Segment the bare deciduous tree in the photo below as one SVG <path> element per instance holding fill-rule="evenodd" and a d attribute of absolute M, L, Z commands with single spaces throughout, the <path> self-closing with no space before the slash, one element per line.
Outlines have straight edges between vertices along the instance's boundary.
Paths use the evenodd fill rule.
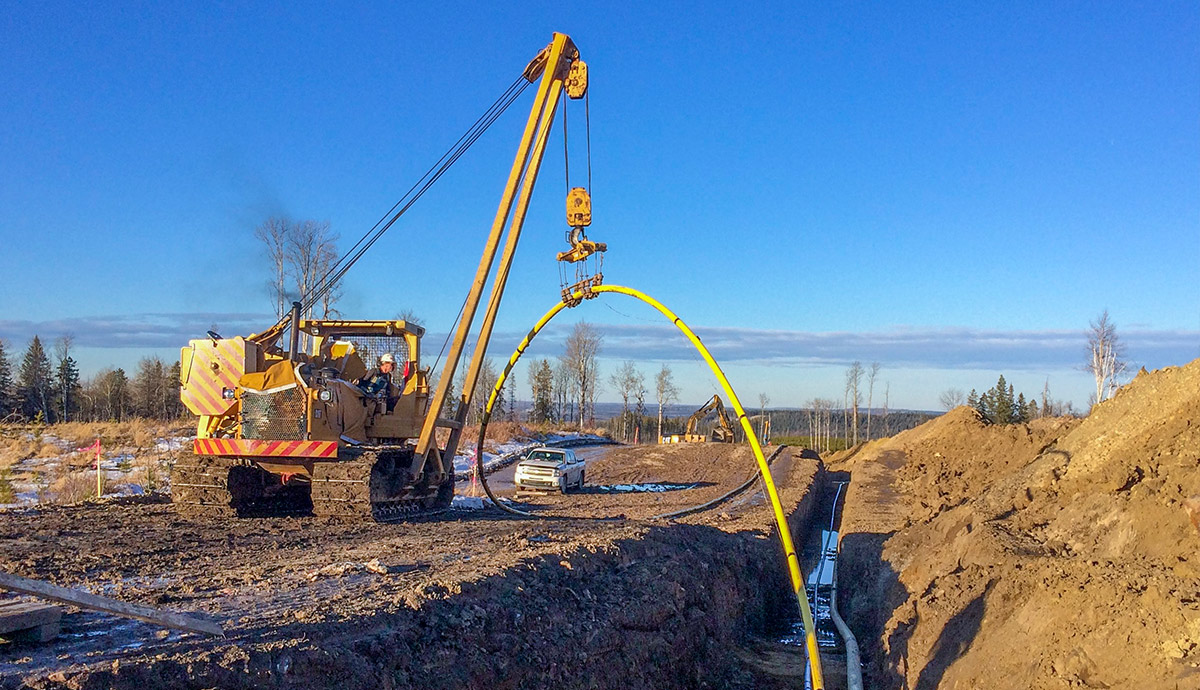
<path fill-rule="evenodd" d="M 877 361 L 872 363 L 867 371 L 868 387 L 869 391 L 868 398 L 867 421 L 867 439 L 869 442 L 872 438 L 873 389 L 881 366 Z"/>
<path fill-rule="evenodd" d="M 964 393 L 961 389 L 951 388 L 942 392 L 939 396 L 939 403 L 943 409 L 948 411 L 964 404 L 966 398 Z"/>
<path fill-rule="evenodd" d="M 596 359 L 601 350 L 602 336 L 588 323 L 582 321 L 576 324 L 566 343 L 566 349 L 562 358 L 568 367 L 574 382 L 574 387 L 579 404 L 578 411 L 579 430 L 582 430 L 586 421 L 594 418 L 594 404 L 598 386 L 598 367 Z"/>
<path fill-rule="evenodd" d="M 861 381 L 864 370 L 860 361 L 854 361 L 846 372 L 846 390 L 848 402 L 848 407 L 852 407 L 852 431 L 847 434 L 847 444 L 852 437 L 854 445 L 858 443 L 859 408 L 861 403 L 860 388 Z"/>
<path fill-rule="evenodd" d="M 633 362 L 626 360 L 617 371 L 610 375 L 609 380 L 621 397 L 623 405 L 621 427 L 622 441 L 628 441 L 628 423 L 630 415 L 630 399 L 635 397 L 639 388 L 643 388 L 644 377 L 636 368 Z"/>
<path fill-rule="evenodd" d="M 274 302 L 277 317 L 281 318 L 288 311 L 290 302 L 294 300 L 305 301 L 327 275 L 339 259 L 336 244 L 338 236 L 330 231 L 330 223 L 309 220 L 294 222 L 285 217 L 270 217 L 255 229 L 255 237 L 263 243 L 273 274 L 268 284 L 269 292 Z M 340 285 L 335 283 L 302 315 L 310 318 L 319 311 L 323 319 L 339 315 L 333 306 L 340 296 Z M 287 287 L 289 277 L 292 282 L 292 288 Z"/>
<path fill-rule="evenodd" d="M 1089 323 L 1088 338 L 1088 359 L 1084 369 L 1092 373 L 1096 384 L 1095 403 L 1102 402 L 1113 395 L 1118 387 L 1118 379 L 1124 374 L 1127 364 L 1124 358 L 1124 347 L 1117 336 L 1115 324 L 1110 318 L 1106 308 L 1097 319 Z"/>
<path fill-rule="evenodd" d="M 769 396 L 764 392 L 760 392 L 758 398 L 760 405 L 759 438 L 761 443 L 766 443 L 765 433 L 766 427 L 766 414 L 765 409 L 770 400 Z"/>
<path fill-rule="evenodd" d="M 664 363 L 655 378 L 656 384 L 656 398 L 658 405 L 658 438 L 661 439 L 664 408 L 678 399 L 679 391 L 673 381 L 672 370 Z"/>
<path fill-rule="evenodd" d="M 287 309 L 289 298 L 286 285 L 289 221 L 284 218 L 271 217 L 255 229 L 255 237 L 263 243 L 272 269 L 272 277 L 268 284 L 269 292 L 275 303 L 276 318 L 282 318 Z"/>

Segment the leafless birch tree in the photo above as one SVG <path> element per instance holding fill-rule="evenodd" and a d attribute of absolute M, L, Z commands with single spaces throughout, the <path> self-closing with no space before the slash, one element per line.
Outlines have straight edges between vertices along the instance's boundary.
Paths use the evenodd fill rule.
<path fill-rule="evenodd" d="M 1118 379 L 1124 374 L 1127 364 L 1124 358 L 1124 345 L 1120 341 L 1116 332 L 1115 323 L 1111 320 L 1106 308 L 1098 319 L 1089 323 L 1088 338 L 1088 360 L 1084 369 L 1092 373 L 1096 384 L 1095 403 L 1102 402 L 1113 395 L 1118 387 Z"/>
<path fill-rule="evenodd" d="M 639 389 L 644 389 L 644 377 L 636 368 L 633 362 L 626 360 L 617 371 L 610 375 L 609 380 L 622 399 L 622 413 L 621 428 L 622 440 L 627 442 L 629 439 L 628 435 L 630 412 L 630 399 L 635 398 Z"/>
<path fill-rule="evenodd" d="M 594 403 L 598 385 L 598 367 L 596 359 L 601 349 L 602 337 L 590 324 L 582 321 L 576 324 L 566 343 L 566 349 L 563 358 L 568 367 L 575 384 L 575 391 L 578 395 L 579 406 L 578 413 L 579 428 L 581 431 L 589 417 L 594 418 Z"/>
<path fill-rule="evenodd" d="M 662 425 L 665 407 L 678 400 L 679 391 L 673 381 L 672 370 L 664 363 L 655 378 L 656 384 L 656 398 L 658 405 L 658 426 L 657 433 L 660 440 L 662 436 Z"/>
<path fill-rule="evenodd" d="M 869 389 L 868 398 L 867 421 L 867 442 L 872 438 L 873 391 L 874 387 L 881 365 L 878 361 L 872 363 L 867 371 L 868 389 Z"/>
<path fill-rule="evenodd" d="M 847 434 L 848 445 L 852 436 L 854 445 L 858 443 L 859 408 L 861 404 L 860 388 L 862 376 L 864 371 L 861 362 L 855 360 L 846 372 L 846 390 L 848 401 L 848 407 L 852 407 L 852 420 L 851 424 L 852 432 Z"/>
<path fill-rule="evenodd" d="M 269 292 L 275 303 L 276 318 L 282 318 L 288 307 L 289 297 L 286 284 L 287 272 L 288 236 L 290 222 L 284 218 L 270 217 L 255 229 L 255 237 L 263 243 L 273 275 L 268 283 Z"/>

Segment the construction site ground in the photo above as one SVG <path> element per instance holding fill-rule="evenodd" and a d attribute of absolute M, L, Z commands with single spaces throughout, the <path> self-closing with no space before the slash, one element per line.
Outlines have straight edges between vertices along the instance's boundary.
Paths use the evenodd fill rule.
<path fill-rule="evenodd" d="M 398 524 L 341 523 L 309 517 L 240 519 L 225 522 L 178 517 L 170 505 L 145 499 L 71 506 L 50 506 L 0 512 L 0 570 L 129 601 L 204 616 L 222 624 L 226 639 L 170 631 L 94 612 L 68 609 L 61 638 L 45 645 L 0 644 L 0 688 L 290 687 L 321 688 L 539 688 L 796 687 L 801 658 L 767 641 L 776 627 L 796 614 L 779 542 L 759 486 L 718 509 L 670 522 L 648 520 L 652 515 L 705 502 L 751 477 L 755 466 L 749 447 L 712 444 L 618 447 L 590 455 L 585 492 L 526 497 L 523 504 L 545 518 L 517 519 L 489 511 L 460 511 Z M 784 450 L 773 467 L 797 534 L 802 536 L 815 504 L 820 461 Z M 667 483 L 674 491 L 607 493 L 599 485 Z"/>

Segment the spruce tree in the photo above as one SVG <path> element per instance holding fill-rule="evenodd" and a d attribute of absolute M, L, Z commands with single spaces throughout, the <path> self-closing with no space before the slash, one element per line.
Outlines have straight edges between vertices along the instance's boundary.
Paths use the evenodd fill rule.
<path fill-rule="evenodd" d="M 20 411 L 29 420 L 37 419 L 40 412 L 41 419 L 47 422 L 53 422 L 53 412 L 51 405 L 53 398 L 51 365 L 39 337 L 35 335 L 23 358 L 17 382 Z"/>
<path fill-rule="evenodd" d="M 530 367 L 530 377 L 531 391 L 533 395 L 533 405 L 530 416 L 532 422 L 546 422 L 553 421 L 554 415 L 553 395 L 554 373 L 547 359 L 543 359 Z"/>
<path fill-rule="evenodd" d="M 180 396 L 181 363 L 177 359 L 167 371 L 165 376 L 164 387 L 168 392 L 168 419 L 177 419 L 183 416 L 185 409 Z"/>
<path fill-rule="evenodd" d="M 16 406 L 16 397 L 12 375 L 12 367 L 5 342 L 0 339 L 0 420 L 13 412 Z"/>
<path fill-rule="evenodd" d="M 73 414 L 78 408 L 78 401 L 80 389 L 80 377 L 77 365 L 74 359 L 68 355 L 59 361 L 55 374 L 55 389 L 56 405 L 61 421 L 67 421 L 72 418 Z"/>

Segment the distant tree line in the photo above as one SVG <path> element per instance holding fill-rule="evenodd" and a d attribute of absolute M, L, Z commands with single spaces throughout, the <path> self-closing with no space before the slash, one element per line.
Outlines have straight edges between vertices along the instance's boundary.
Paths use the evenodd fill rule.
<path fill-rule="evenodd" d="M 1036 418 L 1070 415 L 1075 413 L 1072 404 L 1051 397 L 1048 380 L 1041 393 L 1041 403 L 1032 398 L 1027 399 L 1023 392 L 1015 394 L 1014 386 L 1005 380 L 1004 376 L 1000 375 L 996 385 L 981 394 L 972 389 L 965 399 L 965 404 L 975 409 L 989 422 L 995 424 L 1006 424 L 1027 423 Z M 961 396 L 961 391 L 949 390 L 940 395 L 943 406 L 956 406 Z"/>
<path fill-rule="evenodd" d="M 105 368 L 89 379 L 81 379 L 77 364 L 72 355 L 73 340 L 67 335 L 56 340 L 53 361 L 36 334 L 15 368 L 8 344 L 0 340 L 0 418 L 7 421 L 53 423 L 69 421 L 120 421 L 135 417 L 169 420 L 182 417 L 186 411 L 179 398 L 180 365 L 177 361 L 168 367 L 158 357 L 142 358 L 132 379 L 122 368 Z"/>

